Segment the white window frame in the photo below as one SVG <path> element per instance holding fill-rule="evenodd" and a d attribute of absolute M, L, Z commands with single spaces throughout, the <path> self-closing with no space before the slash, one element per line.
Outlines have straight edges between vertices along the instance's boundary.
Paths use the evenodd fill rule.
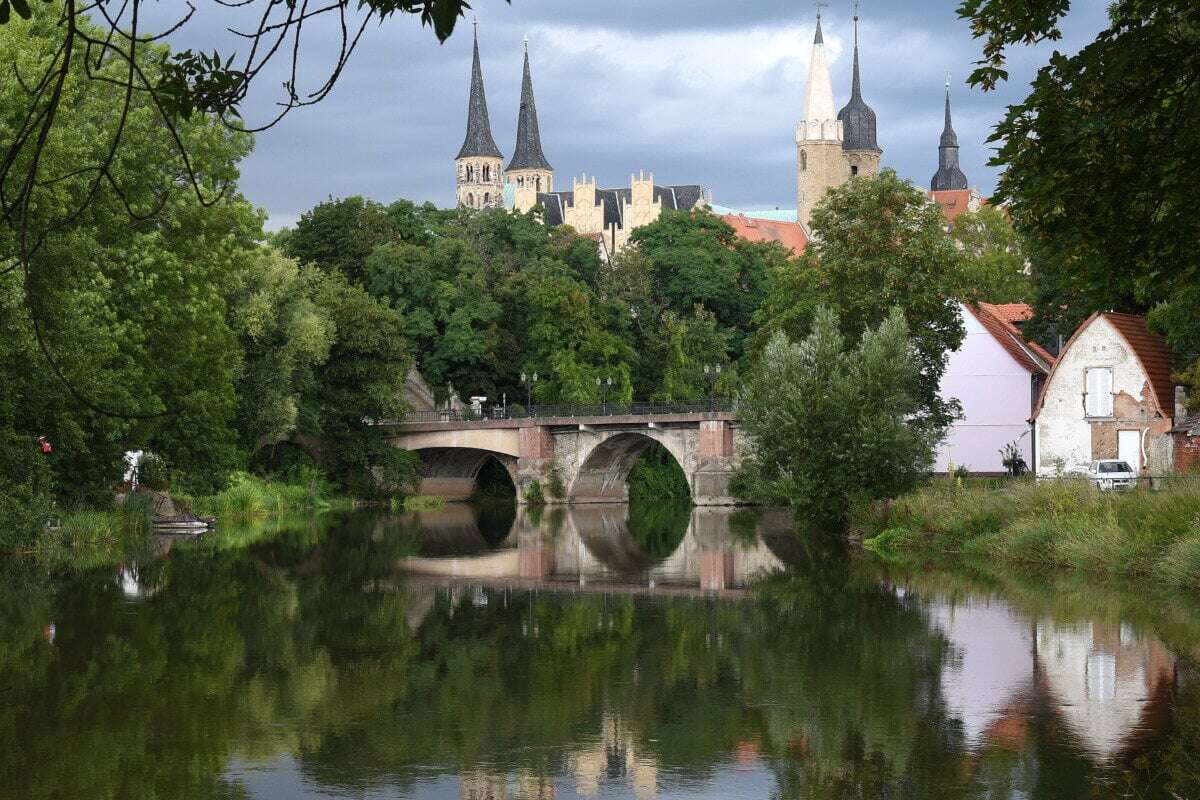
<path fill-rule="evenodd" d="M 1113 368 L 1109 367 L 1093 367 L 1085 369 L 1084 405 L 1085 417 L 1093 419 L 1103 419 L 1112 418 L 1114 413 Z M 1101 382 L 1100 375 L 1107 375 L 1107 382 Z M 1093 375 L 1097 375 L 1097 380 L 1093 382 Z M 1105 384 L 1108 392 L 1103 391 Z"/>

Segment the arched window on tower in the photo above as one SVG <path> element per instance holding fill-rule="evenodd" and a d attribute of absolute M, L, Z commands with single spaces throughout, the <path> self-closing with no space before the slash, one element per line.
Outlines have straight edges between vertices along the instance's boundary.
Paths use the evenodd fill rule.
<path fill-rule="evenodd" d="M 854 176 L 858 176 L 859 172 L 859 168 L 858 165 L 852 165 L 850 169 L 852 178 Z"/>
<path fill-rule="evenodd" d="M 483 168 L 483 182 L 490 182 L 491 178 L 490 173 L 490 166 L 486 165 Z"/>
<path fill-rule="evenodd" d="M 473 193 L 468 193 L 466 205 L 469 207 L 474 207 L 475 203 Z"/>
<path fill-rule="evenodd" d="M 540 192 L 542 188 L 541 181 L 541 177 L 537 175 L 536 180 L 536 190 Z"/>
<path fill-rule="evenodd" d="M 524 177 L 518 177 L 517 180 L 517 185 L 520 189 L 524 187 Z"/>
<path fill-rule="evenodd" d="M 800 171 L 806 171 L 807 167 L 807 156 L 806 151 L 802 150 L 800 154 Z"/>
<path fill-rule="evenodd" d="M 485 193 L 483 198 L 483 202 L 484 206 L 490 205 L 491 199 L 490 193 Z"/>
<path fill-rule="evenodd" d="M 474 169 L 472 165 L 466 165 L 466 181 L 469 182 L 473 181 L 474 177 Z"/>

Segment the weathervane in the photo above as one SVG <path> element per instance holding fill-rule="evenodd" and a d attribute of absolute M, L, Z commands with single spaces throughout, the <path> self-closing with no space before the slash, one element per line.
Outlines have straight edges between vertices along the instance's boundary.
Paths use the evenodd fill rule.
<path fill-rule="evenodd" d="M 945 87 L 948 93 L 951 87 L 951 76 L 950 72 L 947 72 L 946 77 Z"/>

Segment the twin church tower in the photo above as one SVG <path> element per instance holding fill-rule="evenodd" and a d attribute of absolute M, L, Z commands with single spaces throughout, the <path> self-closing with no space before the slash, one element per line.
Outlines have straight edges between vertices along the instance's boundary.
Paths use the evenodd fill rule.
<path fill-rule="evenodd" d="M 509 183 L 516 187 L 532 187 L 538 192 L 552 192 L 554 173 L 542 150 L 531 76 L 527 41 L 525 47 L 522 89 L 518 120 L 517 138 L 513 156 L 507 167 L 503 168 L 503 157 L 492 136 L 485 93 L 476 31 L 474 45 L 471 84 L 466 137 L 456 159 L 457 205 L 478 209 L 500 206 L 504 201 L 504 184 Z"/>

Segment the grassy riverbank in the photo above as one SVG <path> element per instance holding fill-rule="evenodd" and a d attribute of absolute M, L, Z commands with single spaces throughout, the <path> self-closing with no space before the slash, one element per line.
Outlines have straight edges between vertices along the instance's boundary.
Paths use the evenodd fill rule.
<path fill-rule="evenodd" d="M 936 480 L 911 494 L 857 514 L 851 525 L 862 536 L 866 547 L 884 558 L 927 563 L 947 563 L 961 560 L 1066 569 L 1095 574 L 1151 579 L 1176 587 L 1200 588 L 1200 481 L 1183 481 L 1159 491 L 1099 492 L 1082 481 L 971 483 L 961 486 L 952 481 Z"/>

